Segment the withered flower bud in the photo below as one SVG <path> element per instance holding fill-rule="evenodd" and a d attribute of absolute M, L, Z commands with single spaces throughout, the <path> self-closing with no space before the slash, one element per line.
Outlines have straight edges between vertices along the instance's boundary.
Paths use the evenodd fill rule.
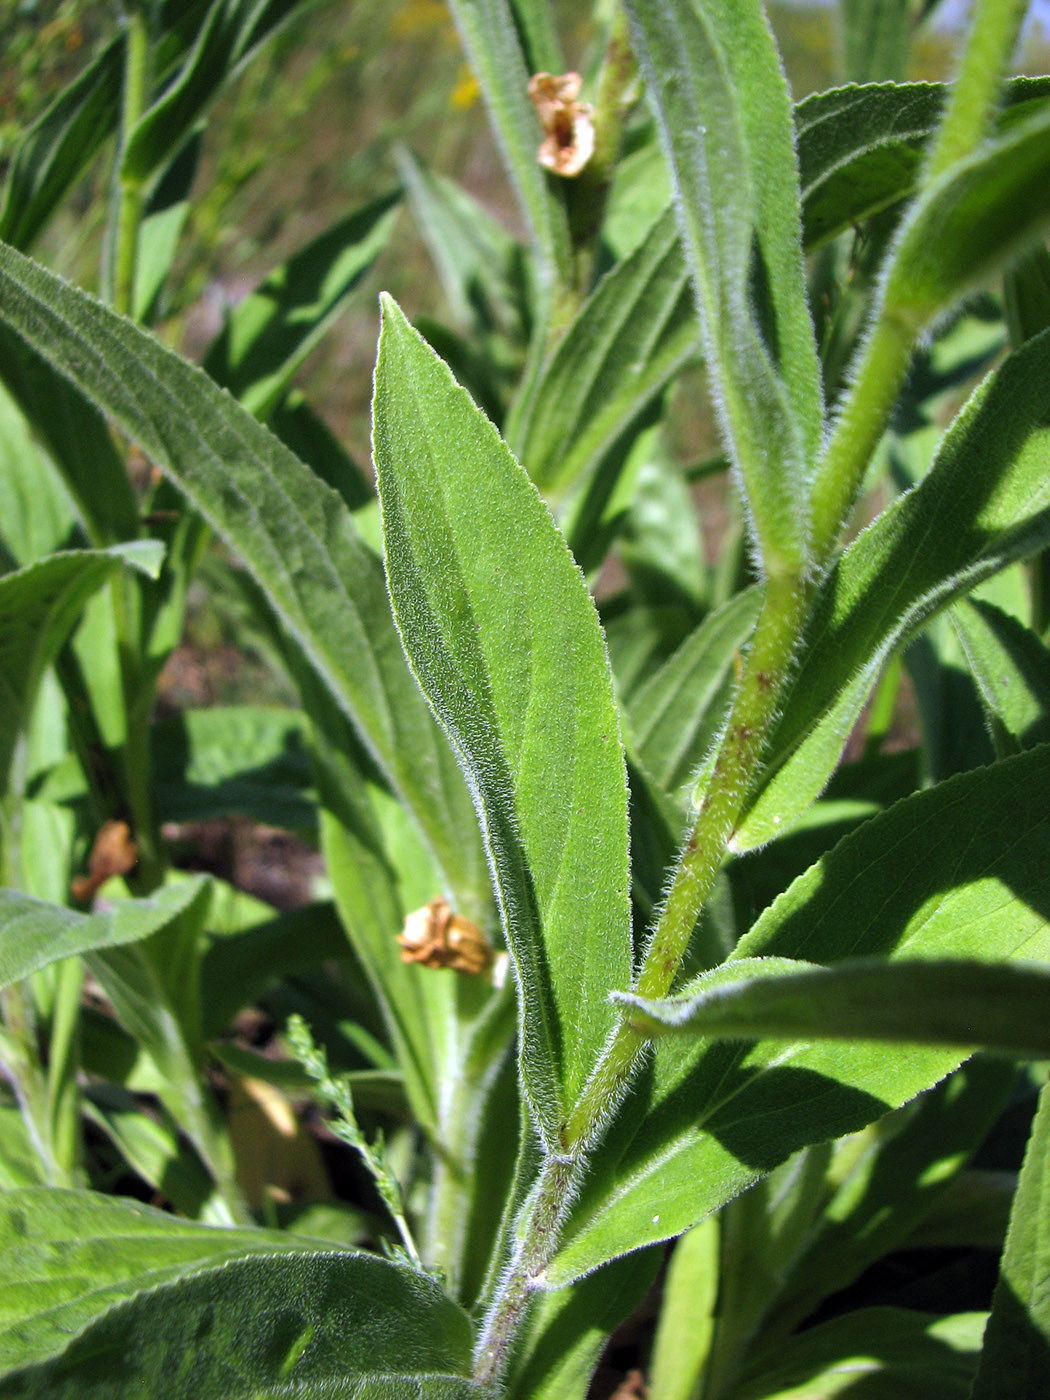
<path fill-rule="evenodd" d="M 474 975 L 486 974 L 493 965 L 494 951 L 479 927 L 469 919 L 453 914 L 446 900 L 437 896 L 426 906 L 411 913 L 406 917 L 403 931 L 398 937 L 402 960 L 408 963 L 420 963 L 430 968 L 447 968 Z"/>
<path fill-rule="evenodd" d="M 579 175 L 594 151 L 595 137 L 591 106 L 577 101 L 582 85 L 582 78 L 577 72 L 561 75 L 538 73 L 529 82 L 529 93 L 546 134 L 537 154 L 538 162 L 563 178 Z"/>
<path fill-rule="evenodd" d="M 121 820 L 108 820 L 100 828 L 95 838 L 89 858 L 89 874 L 75 877 L 71 883 L 71 892 L 76 900 L 85 903 L 91 900 L 98 889 L 111 877 L 128 873 L 136 865 L 138 853 L 128 824 Z"/>

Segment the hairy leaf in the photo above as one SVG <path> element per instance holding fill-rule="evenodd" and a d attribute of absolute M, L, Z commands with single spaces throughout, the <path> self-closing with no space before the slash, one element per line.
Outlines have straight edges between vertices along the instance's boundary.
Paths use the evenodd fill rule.
<path fill-rule="evenodd" d="M 217 1229 L 181 1222 L 143 1206 L 82 1193 L 30 1189 L 6 1193 L 0 1203 L 0 1254 L 10 1286 L 0 1316 L 0 1395 L 32 1397 L 134 1397 L 150 1400 L 177 1394 L 222 1400 L 268 1394 L 319 1395 L 341 1381 L 391 1387 L 374 1394 L 438 1397 L 470 1395 L 455 1379 L 469 1370 L 469 1320 L 423 1275 L 381 1259 L 334 1248 L 310 1252 L 301 1238 L 270 1231 Z"/>
<path fill-rule="evenodd" d="M 547 1276 L 557 1285 L 624 1251 L 682 1232 L 802 1146 L 854 1131 L 939 1081 L 963 1059 L 959 1051 L 900 1046 L 889 1056 L 881 1046 L 863 1043 L 732 1041 L 692 1044 L 672 1035 L 661 1039 L 603 1146 Z M 918 793 L 866 823 L 792 884 L 737 946 L 725 975 L 737 958 L 776 957 L 834 964 L 850 958 L 1047 960 L 1050 955 L 1050 911 L 1044 898 L 1043 877 L 1050 851 L 1050 746 L 1043 747 Z"/>
<path fill-rule="evenodd" d="M 161 890 L 149 898 L 117 902 L 104 912 L 84 914 L 10 890 L 0 890 L 0 986 L 6 986 L 53 962 L 63 958 L 145 939 L 168 924 L 201 894 L 203 880 L 199 877 L 188 879 Z"/>
<path fill-rule="evenodd" d="M 672 173 L 680 231 L 701 317 L 708 370 L 732 456 L 740 474 L 763 560 L 771 567 L 799 567 L 805 555 L 802 509 L 808 470 L 821 440 L 823 410 L 816 349 L 805 299 L 801 253 L 801 221 L 789 94 L 771 33 L 758 0 L 657 0 L 653 3 L 627 3 L 633 38 Z"/>
<path fill-rule="evenodd" d="M 989 1048 L 1015 1057 L 1050 1058 L 1050 1027 L 1045 1016 L 1050 1000 L 1050 970 L 1034 967 L 1022 969 L 980 961 L 911 959 L 890 965 L 878 959 L 849 959 L 827 968 L 788 959 L 759 957 L 732 961 L 706 973 L 673 998 L 651 1000 L 623 993 L 615 994 L 633 1024 L 648 1034 L 689 1033 L 698 1038 L 873 1041 Z"/>
<path fill-rule="evenodd" d="M 539 496 L 494 430 L 390 300 L 386 300 L 376 379 L 374 435 L 389 583 L 402 638 L 417 677 L 465 766 L 483 823 L 497 895 L 522 994 L 522 1065 L 532 1105 L 547 1141 L 556 1140 L 561 1114 L 579 1091 L 613 1022 L 607 991 L 630 980 L 630 945 L 626 783 L 608 664 L 596 613 L 581 576 Z"/>
<path fill-rule="evenodd" d="M 299 652 L 355 726 L 411 809 L 454 889 L 473 892 L 484 878 L 469 796 L 453 759 L 405 665 L 390 616 L 380 562 L 360 540 L 344 501 L 303 466 L 279 441 L 205 375 L 118 316 L 9 249 L 0 249 L 0 317 L 121 425 L 161 467 L 243 559 Z"/>
<path fill-rule="evenodd" d="M 824 786 L 886 656 L 934 612 L 1014 560 L 1041 548 L 1050 536 L 1050 476 L 1046 469 L 1050 427 L 1046 422 L 1044 385 L 1050 362 L 1050 332 L 1030 340 L 977 389 L 945 435 L 931 470 L 916 488 L 893 503 L 852 543 L 824 581 L 783 700 L 781 713 L 767 741 L 767 763 L 733 844 L 737 850 L 749 850 L 786 830 Z"/>

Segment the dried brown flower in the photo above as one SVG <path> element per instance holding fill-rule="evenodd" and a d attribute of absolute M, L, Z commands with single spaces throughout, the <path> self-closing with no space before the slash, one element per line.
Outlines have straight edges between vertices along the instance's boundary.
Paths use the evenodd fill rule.
<path fill-rule="evenodd" d="M 494 951 L 479 927 L 470 920 L 453 913 L 445 899 L 436 896 L 429 904 L 407 915 L 402 933 L 397 938 L 403 962 L 422 964 L 430 968 L 450 968 L 460 972 L 476 975 L 488 973 L 493 963 Z"/>
<path fill-rule="evenodd" d="M 529 82 L 529 94 L 540 118 L 545 136 L 536 155 L 540 163 L 561 177 L 577 176 L 586 165 L 594 151 L 595 137 L 591 106 L 577 101 L 583 80 L 577 72 L 560 75 L 537 73 Z"/>
<path fill-rule="evenodd" d="M 71 883 L 71 892 L 76 900 L 84 903 L 89 902 L 100 887 L 111 877 L 128 873 L 137 862 L 138 854 L 128 824 L 121 820 L 107 820 L 96 835 L 89 858 L 89 874 L 74 877 Z"/>

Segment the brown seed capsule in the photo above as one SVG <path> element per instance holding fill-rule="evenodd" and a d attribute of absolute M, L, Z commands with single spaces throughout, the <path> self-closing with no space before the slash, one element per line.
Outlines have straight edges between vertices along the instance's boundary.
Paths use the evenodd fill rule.
<path fill-rule="evenodd" d="M 538 73 L 529 82 L 529 94 L 540 118 L 545 136 L 536 155 L 540 163 L 561 177 L 577 176 L 586 165 L 594 151 L 595 137 L 591 106 L 576 101 L 582 86 L 582 79 L 578 73 L 572 72 L 561 75 Z"/>
<path fill-rule="evenodd" d="M 98 889 L 111 877 L 128 873 L 137 862 L 138 852 L 127 823 L 120 820 L 109 820 L 102 825 L 95 838 L 89 858 L 89 874 L 75 877 L 71 883 L 71 891 L 75 899 L 85 903 L 91 900 Z"/>
<path fill-rule="evenodd" d="M 447 902 L 442 897 L 436 897 L 426 906 L 406 916 L 403 932 L 398 937 L 402 960 L 408 963 L 421 963 L 430 968 L 447 968 L 475 975 L 486 974 L 492 967 L 494 952 L 479 927 L 469 919 L 453 914 Z"/>

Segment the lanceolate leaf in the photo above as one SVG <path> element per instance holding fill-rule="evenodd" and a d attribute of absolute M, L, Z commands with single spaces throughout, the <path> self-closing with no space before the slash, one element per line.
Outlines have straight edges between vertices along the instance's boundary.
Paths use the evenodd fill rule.
<path fill-rule="evenodd" d="M 548 1143 L 556 1140 L 561 1113 L 580 1089 L 613 1022 L 607 993 L 630 978 L 626 782 L 608 666 L 596 613 L 578 570 L 537 493 L 496 433 L 391 301 L 386 299 L 376 378 L 374 441 L 390 587 L 401 634 L 414 670 L 460 757 L 476 796 L 504 924 L 522 992 L 522 1065 L 532 1105 Z"/>
<path fill-rule="evenodd" d="M 938 83 L 874 83 L 841 87 L 804 98 L 795 109 L 806 248 L 815 248 L 838 233 L 909 196 L 916 186 L 924 145 L 937 125 L 946 89 Z M 1046 78 L 1015 78 L 1007 87 L 999 123 L 1004 131 L 1021 119 L 1035 113 L 1050 98 L 1050 81 Z"/>
<path fill-rule="evenodd" d="M 170 476 L 216 530 L 240 554 L 298 648 L 355 726 L 411 809 L 454 889 L 475 890 L 483 876 L 468 793 L 453 759 L 405 665 L 390 616 L 380 562 L 360 540 L 344 502 L 203 373 L 118 316 L 9 249 L 0 249 L 0 317 L 113 418 Z"/>
<path fill-rule="evenodd" d="M 1011 1396 L 1036 1395 L 1045 1384 L 1050 1358 L 1050 1146 L 1050 1087 L 1043 1085 L 1011 1213 L 1007 1239 L 971 1400 L 1010 1400 Z"/>
<path fill-rule="evenodd" d="M 345 300 L 361 280 L 387 242 L 396 218 L 400 195 L 396 191 L 380 197 L 336 223 L 274 271 L 232 311 L 226 326 L 209 349 L 203 365 L 210 375 L 259 417 L 266 417 L 277 402 L 296 369 L 339 312 Z"/>
<path fill-rule="evenodd" d="M 1046 469 L 1050 438 L 1045 409 L 1045 381 L 1050 368 L 1050 333 L 1044 333 L 1024 345 L 981 385 L 948 430 L 930 472 L 914 490 L 899 499 L 850 545 L 825 582 L 808 625 L 799 660 L 767 747 L 769 756 L 762 783 L 733 841 L 738 850 L 750 849 L 785 831 L 824 786 L 882 663 L 891 650 L 937 610 L 1012 561 L 1038 549 L 1050 538 L 1050 476 Z"/>
<path fill-rule="evenodd" d="M 596 1158 L 594 1180 L 585 1187 L 548 1276 L 557 1285 L 620 1253 L 682 1232 L 802 1146 L 852 1132 L 942 1079 L 963 1058 L 959 1051 L 900 1046 L 891 1055 L 878 1045 L 747 1040 L 693 1044 L 673 1035 L 656 1041 L 654 1056 Z M 1044 896 L 1043 877 L 1050 854 L 1050 745 L 918 793 L 866 823 L 792 884 L 739 943 L 732 958 L 793 958 L 831 965 L 851 958 L 1037 960 L 1050 959 L 1050 912 Z"/>
<path fill-rule="evenodd" d="M 1014 752 L 1050 740 L 1050 653 L 1035 632 L 987 601 L 967 599 L 954 606 L 948 614 L 968 663 L 1000 750 Z"/>
<path fill-rule="evenodd" d="M 763 958 L 734 960 L 703 975 L 678 996 L 656 1001 L 622 993 L 617 996 L 631 1022 L 651 1035 L 675 1033 L 718 1039 L 750 1038 L 863 1040 L 989 1048 L 1010 1055 L 1037 1059 L 1050 1058 L 1050 970 L 1035 966 L 1023 968 L 963 960 L 910 960 L 890 964 L 877 959 L 852 959 L 828 968 L 789 959 Z"/>
<path fill-rule="evenodd" d="M 885 311 L 903 316 L 916 325 L 924 325 L 993 273 L 1040 234 L 1050 219 L 1050 111 L 1043 108 L 981 147 L 970 157 L 952 166 L 924 192 L 906 218 L 885 278 Z"/>
<path fill-rule="evenodd" d="M 373 1256 L 332 1248 L 310 1251 L 301 1238 L 271 1231 L 218 1229 L 184 1223 L 146 1207 L 83 1193 L 30 1189 L 5 1193 L 0 1209 L 0 1258 L 9 1287 L 0 1314 L 0 1396 L 157 1400 L 177 1394 L 206 1400 L 245 1400 L 263 1394 L 329 1395 L 356 1381 L 355 1395 L 419 1396 L 460 1400 L 469 1395 L 470 1324 L 429 1277 Z"/>
<path fill-rule="evenodd" d="M 560 341 L 558 349 L 524 403 L 523 413 L 507 428 L 508 438 L 534 481 L 547 494 L 564 494 L 592 469 L 614 442 L 699 348 L 699 331 L 673 214 L 668 210 L 655 224 L 643 244 L 604 278 Z"/>
<path fill-rule="evenodd" d="M 188 908 L 201 892 L 202 880 L 194 877 L 159 891 L 148 899 L 120 901 L 104 912 L 86 915 L 9 890 L 0 890 L 0 986 L 6 986 L 57 960 L 147 938 Z"/>
<path fill-rule="evenodd" d="M 0 238 L 22 249 L 27 249 L 58 203 L 115 128 L 119 116 L 125 54 L 123 34 L 112 41 L 23 135 L 14 152 L 3 210 L 0 214 Z M 185 50 L 207 9 L 207 0 L 169 0 L 160 7 L 159 32 L 153 57 L 158 78 L 162 79 Z"/>
<path fill-rule="evenodd" d="M 122 153 L 122 172 L 125 177 L 141 181 L 147 179 L 186 137 L 207 106 L 266 39 L 270 38 L 311 0 L 230 0 L 214 0 L 181 71 L 130 132 Z"/>
<path fill-rule="evenodd" d="M 543 133 L 528 94 L 529 70 L 519 37 L 513 5 L 507 0 L 451 0 L 450 6 L 483 93 L 503 156 L 534 245 L 543 265 L 548 292 L 552 288 L 555 275 L 567 282 L 571 281 L 571 246 L 565 205 L 536 157 Z"/>
<path fill-rule="evenodd" d="M 789 95 L 775 46 L 759 0 L 658 0 L 627 4 L 634 41 L 673 176 L 680 229 L 701 317 L 708 367 L 731 452 L 740 473 L 763 559 L 770 565 L 799 567 L 806 551 L 801 513 L 807 470 L 819 445 L 822 428 L 822 401 L 815 345 L 805 298 L 801 256 L 801 223 Z"/>
<path fill-rule="evenodd" d="M 160 543 L 149 541 L 97 551 L 70 551 L 56 554 L 0 578 L 0 793 L 6 790 L 9 768 L 18 735 L 28 716 L 41 677 L 79 619 L 84 604 L 122 564 L 129 564 L 155 576 L 163 553 Z"/>

